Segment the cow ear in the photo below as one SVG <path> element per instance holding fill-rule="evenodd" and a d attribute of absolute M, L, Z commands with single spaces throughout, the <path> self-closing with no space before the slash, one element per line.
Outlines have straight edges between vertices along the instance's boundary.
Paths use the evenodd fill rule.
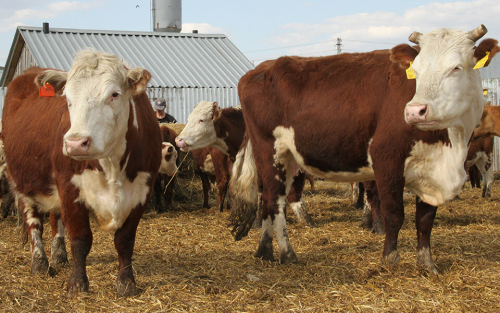
<path fill-rule="evenodd" d="M 217 102 L 213 102 L 213 121 L 215 121 L 220 117 L 221 111 L 219 107 Z"/>
<path fill-rule="evenodd" d="M 400 44 L 400 45 L 393 47 L 390 52 L 391 52 L 391 56 L 390 57 L 391 61 L 395 63 L 399 63 L 400 67 L 404 69 L 405 69 L 409 68 L 410 64 L 410 62 L 414 61 L 419 52 L 419 47 L 417 46 L 413 47 L 407 44 Z"/>
<path fill-rule="evenodd" d="M 57 70 L 46 70 L 39 73 L 36 77 L 34 82 L 37 86 L 39 88 L 47 83 L 53 86 L 56 94 L 61 95 L 64 87 L 66 83 L 67 79 L 68 72 L 61 71 Z"/>
<path fill-rule="evenodd" d="M 145 91 L 148 83 L 152 76 L 151 75 L 148 71 L 139 67 L 136 67 L 128 72 L 127 77 L 129 85 L 130 90 L 133 96 L 138 95 Z"/>
<path fill-rule="evenodd" d="M 500 47 L 498 45 L 498 41 L 494 39 L 484 39 L 486 40 L 482 40 L 480 44 L 475 48 L 474 52 L 474 56 L 476 60 L 476 62 L 482 59 L 486 56 L 486 52 L 489 52 L 488 59 L 484 65 L 484 67 L 488 66 L 490 62 L 495 55 L 496 53 L 500 51 Z"/>

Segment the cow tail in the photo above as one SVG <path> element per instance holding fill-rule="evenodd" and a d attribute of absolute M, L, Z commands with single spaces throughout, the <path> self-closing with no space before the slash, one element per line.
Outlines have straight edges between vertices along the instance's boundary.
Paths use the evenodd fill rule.
<path fill-rule="evenodd" d="M 258 179 L 257 170 L 250 141 L 249 139 L 243 143 L 237 155 L 234 163 L 230 182 L 229 186 L 231 203 L 231 213 L 229 218 L 230 224 L 233 228 L 231 232 L 237 242 L 247 235 L 252 226 L 256 216 L 258 205 Z"/>

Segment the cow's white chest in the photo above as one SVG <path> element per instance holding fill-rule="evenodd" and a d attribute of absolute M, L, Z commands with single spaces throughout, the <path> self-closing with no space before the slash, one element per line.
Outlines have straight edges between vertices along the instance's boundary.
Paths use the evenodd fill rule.
<path fill-rule="evenodd" d="M 104 172 L 93 170 L 85 170 L 81 175 L 74 175 L 71 181 L 80 191 L 79 196 L 76 201 L 84 202 L 87 206 L 93 210 L 97 217 L 101 228 L 105 230 L 114 231 L 121 227 L 129 215 L 132 209 L 139 204 L 145 205 L 149 189 L 147 182 L 151 175 L 146 172 L 139 172 L 133 182 L 126 177 L 124 170 L 116 173 L 106 172 L 106 167 Z"/>
<path fill-rule="evenodd" d="M 414 146 L 410 154 L 405 163 L 405 170 L 404 174 L 406 187 L 416 194 L 425 202 L 432 205 L 437 206 L 441 205 L 452 199 L 460 192 L 466 177 L 464 166 L 467 153 L 467 148 L 463 143 L 456 142 L 450 146 L 442 143 L 432 144 L 426 144 L 419 140 Z"/>

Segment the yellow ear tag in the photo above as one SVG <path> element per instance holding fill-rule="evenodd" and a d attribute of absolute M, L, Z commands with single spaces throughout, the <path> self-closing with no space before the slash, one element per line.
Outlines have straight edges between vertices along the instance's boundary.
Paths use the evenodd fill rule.
<path fill-rule="evenodd" d="M 473 69 L 478 69 L 484 67 L 484 66 L 488 59 L 488 56 L 490 52 L 488 50 L 486 53 L 486 56 L 477 62 Z"/>
<path fill-rule="evenodd" d="M 484 90 L 483 92 L 483 96 L 484 94 L 486 97 L 487 93 L 487 90 Z"/>
<path fill-rule="evenodd" d="M 412 68 L 412 65 L 413 61 L 410 62 L 410 67 L 406 70 L 407 78 L 410 79 L 416 79 L 414 71 Z"/>

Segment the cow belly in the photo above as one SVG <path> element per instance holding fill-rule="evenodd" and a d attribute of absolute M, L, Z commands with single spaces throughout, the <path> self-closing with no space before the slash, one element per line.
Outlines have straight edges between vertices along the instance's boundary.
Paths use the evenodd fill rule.
<path fill-rule="evenodd" d="M 427 203 L 436 206 L 441 205 L 452 199 L 460 192 L 466 177 L 466 173 L 464 168 L 464 164 L 467 152 L 466 147 L 461 147 L 458 143 L 453 147 L 442 143 L 432 144 L 426 144 L 420 141 L 415 144 L 410 154 L 405 163 L 405 186 Z"/>
<path fill-rule="evenodd" d="M 100 227 L 105 230 L 114 231 L 121 227 L 133 208 L 140 204 L 144 205 L 146 201 L 150 189 L 147 183 L 150 178 L 150 174 L 146 172 L 139 172 L 133 182 L 129 181 L 126 177 L 124 172 L 120 173 L 119 179 L 113 180 L 108 180 L 102 172 L 90 170 L 85 170 L 81 175 L 74 175 L 71 181 L 80 191 L 77 201 L 81 201 L 94 211 L 99 223 Z"/>
<path fill-rule="evenodd" d="M 23 200 L 28 207 L 36 206 L 40 212 L 46 212 L 61 213 L 61 203 L 58 191 L 56 185 L 51 185 L 51 191 L 50 195 L 35 194 L 35 196 L 29 197 L 24 194 L 18 194 L 19 198 Z"/>
<path fill-rule="evenodd" d="M 368 166 L 360 167 L 356 172 L 346 171 L 331 171 L 325 172 L 311 165 L 305 163 L 304 158 L 297 150 L 295 143 L 295 136 L 293 128 L 287 128 L 280 126 L 278 126 L 273 133 L 276 140 L 274 146 L 276 152 L 274 156 L 274 163 L 288 164 L 295 172 L 301 168 L 314 176 L 339 182 L 361 182 L 375 179 L 371 158 L 367 153 L 367 160 Z"/>

